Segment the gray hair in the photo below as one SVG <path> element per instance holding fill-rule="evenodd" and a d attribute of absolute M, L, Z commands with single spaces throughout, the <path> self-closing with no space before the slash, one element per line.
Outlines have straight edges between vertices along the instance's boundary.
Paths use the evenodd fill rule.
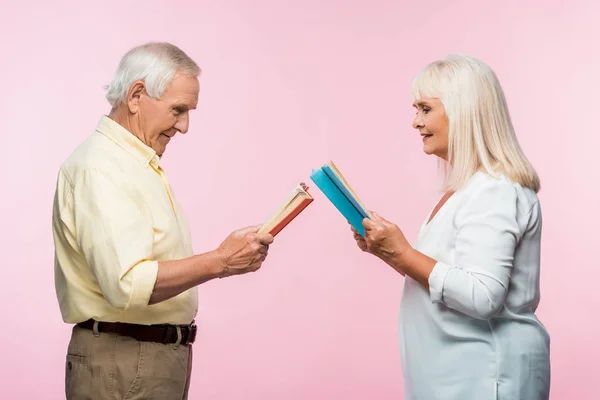
<path fill-rule="evenodd" d="M 201 71 L 197 64 L 184 52 L 175 45 L 164 42 L 151 42 L 136 47 L 127 52 L 121 60 L 111 82 L 106 88 L 106 98 L 110 104 L 114 108 L 125 102 L 128 90 L 134 82 L 141 80 L 145 82 L 147 94 L 151 97 L 157 99 L 163 94 L 167 86 L 178 72 L 197 77 Z"/>

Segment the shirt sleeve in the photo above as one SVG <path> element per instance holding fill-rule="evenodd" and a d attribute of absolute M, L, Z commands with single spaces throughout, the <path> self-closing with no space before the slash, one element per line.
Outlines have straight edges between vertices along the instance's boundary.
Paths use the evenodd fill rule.
<path fill-rule="evenodd" d="M 517 217 L 517 190 L 508 183 L 495 183 L 485 186 L 457 215 L 455 221 L 457 232 L 455 247 L 455 265 L 437 262 L 429 277 L 429 288 L 432 301 L 442 303 L 451 308 L 477 319 L 488 319 L 499 313 L 503 307 L 508 290 L 516 246 L 520 238 L 520 232 Z"/>
<path fill-rule="evenodd" d="M 147 307 L 155 284 L 158 272 L 158 262 L 152 259 L 154 235 L 150 216 L 144 214 L 142 205 L 136 202 L 128 183 L 117 183 L 103 172 L 96 170 L 89 170 L 84 172 L 74 185 L 72 203 L 77 243 L 98 282 L 104 298 L 115 308 L 125 310 L 138 309 Z"/>

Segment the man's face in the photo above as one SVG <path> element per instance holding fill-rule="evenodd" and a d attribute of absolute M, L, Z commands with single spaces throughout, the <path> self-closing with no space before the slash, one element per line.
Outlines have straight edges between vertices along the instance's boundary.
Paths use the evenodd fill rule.
<path fill-rule="evenodd" d="M 139 130 L 138 134 L 140 139 L 161 157 L 172 137 L 178 132 L 185 134 L 189 127 L 189 111 L 196 108 L 199 94 L 199 82 L 197 77 L 184 74 L 177 74 L 170 82 L 162 96 L 158 99 L 150 98 L 144 88 L 141 92 L 137 103 L 136 112 L 137 125 Z"/>

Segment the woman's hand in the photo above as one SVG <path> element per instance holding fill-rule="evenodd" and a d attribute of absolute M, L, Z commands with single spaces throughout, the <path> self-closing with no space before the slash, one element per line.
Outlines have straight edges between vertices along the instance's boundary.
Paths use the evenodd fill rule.
<path fill-rule="evenodd" d="M 381 259 L 404 276 L 402 257 L 412 248 L 408 241 L 398 226 L 379 216 L 377 213 L 371 212 L 373 216 L 373 220 L 366 218 L 362 221 L 365 229 L 365 237 L 363 238 L 353 226 L 352 229 L 353 235 L 358 247 L 363 251 L 374 255 Z"/>
<path fill-rule="evenodd" d="M 398 226 L 381 217 L 376 212 L 371 212 L 373 219 L 364 218 L 363 225 L 365 229 L 365 236 L 364 238 L 353 228 L 354 237 L 359 247 L 364 251 L 371 253 L 384 261 L 402 275 L 411 277 L 429 290 L 429 277 L 437 262 L 436 260 L 418 251 L 412 247 Z"/>
<path fill-rule="evenodd" d="M 351 225 L 350 224 L 353 234 L 354 238 L 358 247 L 364 252 L 368 252 L 368 250 L 367 245 L 365 240 L 355 228 Z"/>
<path fill-rule="evenodd" d="M 388 221 L 374 212 L 371 212 L 373 219 L 364 218 L 363 225 L 365 229 L 365 237 L 364 239 L 368 252 L 378 257 L 390 265 L 395 266 L 401 261 L 404 254 L 408 251 L 412 249 L 412 247 L 398 226 Z"/>

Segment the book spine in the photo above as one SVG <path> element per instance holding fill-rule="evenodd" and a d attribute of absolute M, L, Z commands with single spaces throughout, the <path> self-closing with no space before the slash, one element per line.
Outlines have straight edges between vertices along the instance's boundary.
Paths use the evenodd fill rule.
<path fill-rule="evenodd" d="M 355 206 L 344 194 L 329 176 L 325 172 L 322 168 L 320 168 L 312 173 L 310 177 L 315 184 L 346 219 L 364 238 L 365 233 L 362 224 L 364 217 L 360 211 Z"/>

